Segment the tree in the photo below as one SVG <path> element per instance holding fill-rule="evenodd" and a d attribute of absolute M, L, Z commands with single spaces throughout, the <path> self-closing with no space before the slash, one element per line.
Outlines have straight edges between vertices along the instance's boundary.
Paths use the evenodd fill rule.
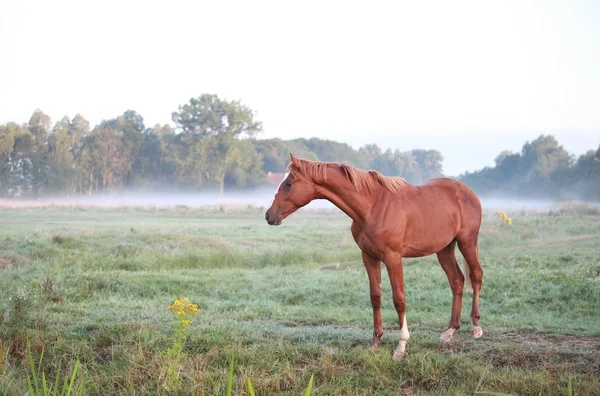
<path fill-rule="evenodd" d="M 326 140 L 318 138 L 312 138 L 308 139 L 300 138 L 301 139 L 294 139 L 304 144 L 309 150 L 317 155 L 318 160 L 323 161 L 344 163 L 361 168 L 365 168 L 369 165 L 364 156 L 356 151 L 350 146 L 348 144 L 330 140 Z"/>
<path fill-rule="evenodd" d="M 30 187 L 36 197 L 46 186 L 48 173 L 47 162 L 47 141 L 51 126 L 51 118 L 40 110 L 35 110 L 28 123 L 28 129 L 32 139 L 32 145 L 29 151 L 27 160 L 30 162 L 28 169 L 30 173 L 29 177 Z"/>
<path fill-rule="evenodd" d="M 593 154 L 589 168 L 588 172 L 587 177 L 594 177 L 600 174 L 600 145 L 599 145 L 597 150 Z"/>
<path fill-rule="evenodd" d="M 202 161 L 201 163 L 210 180 L 216 183 L 221 194 L 223 195 L 226 173 L 231 170 L 237 160 L 234 148 L 237 140 L 245 138 L 254 138 L 262 129 L 262 123 L 254 120 L 255 114 L 251 109 L 237 101 L 222 100 L 215 95 L 204 94 L 196 99 L 192 98 L 189 103 L 178 107 L 178 111 L 172 113 L 172 119 L 185 135 L 193 135 L 195 139 L 187 139 L 192 143 L 201 145 L 200 150 L 210 157 L 210 161 Z M 201 171 L 201 169 L 194 169 L 194 171 Z M 210 166 L 210 171 L 206 168 Z"/>
<path fill-rule="evenodd" d="M 394 154 L 391 149 L 388 148 L 384 153 L 380 155 L 372 161 L 372 166 L 374 170 L 378 171 L 384 175 L 389 176 L 396 176 L 397 174 L 393 166 Z"/>
<path fill-rule="evenodd" d="M 362 154 L 369 166 L 369 168 L 373 168 L 374 161 L 380 156 L 381 156 L 382 152 L 378 145 L 376 144 L 366 144 L 366 145 L 360 148 L 359 149 L 359 153 Z"/>
<path fill-rule="evenodd" d="M 394 153 L 393 166 L 396 175 L 404 178 L 408 181 L 412 183 L 417 183 L 421 182 L 422 176 L 422 172 L 419 165 L 415 160 L 411 152 L 402 152 L 397 148 Z"/>
<path fill-rule="evenodd" d="M 572 178 L 576 187 L 569 189 L 581 195 L 581 198 L 587 199 L 598 200 L 600 197 L 600 145 L 597 150 L 590 150 L 585 154 L 580 156 L 575 163 L 572 173 Z"/>
<path fill-rule="evenodd" d="M 32 162 L 30 158 L 34 145 L 34 139 L 26 125 L 15 130 L 14 141 L 12 153 L 10 155 L 10 166 L 11 178 L 10 195 L 21 196 L 32 190 Z"/>
<path fill-rule="evenodd" d="M 132 110 L 128 110 L 122 115 L 112 120 L 102 121 L 98 128 L 113 131 L 120 137 L 122 148 L 118 152 L 122 157 L 114 160 L 119 162 L 119 167 L 121 171 L 122 182 L 127 185 L 132 185 L 136 183 L 136 179 L 140 172 L 141 165 L 140 160 L 140 152 L 144 139 L 143 135 L 145 128 L 143 118 L 140 114 Z"/>
<path fill-rule="evenodd" d="M 496 166 L 500 166 L 505 159 L 510 156 L 514 154 L 513 152 L 508 150 L 504 150 L 495 158 L 495 162 Z"/>
<path fill-rule="evenodd" d="M 430 150 L 416 149 L 411 152 L 413 157 L 415 161 L 421 169 L 422 174 L 420 182 L 423 182 L 430 179 L 443 176 L 442 170 L 443 168 L 443 156 L 439 151 L 435 150 Z"/>
<path fill-rule="evenodd" d="M 233 150 L 235 160 L 232 165 L 231 169 L 228 173 L 226 179 L 226 183 L 234 186 L 241 187 L 263 183 L 266 179 L 265 174 L 262 170 L 263 162 L 263 158 L 262 154 L 258 153 L 255 146 L 251 140 L 246 139 L 236 141 L 234 145 Z"/>
<path fill-rule="evenodd" d="M 84 185 L 89 175 L 84 164 L 89 162 L 82 158 L 84 144 L 90 133 L 90 123 L 80 114 L 78 114 L 71 120 L 68 134 L 70 141 L 70 150 L 75 169 L 74 181 L 70 193 L 74 194 L 77 192 L 81 195 L 84 191 Z"/>
<path fill-rule="evenodd" d="M 166 136 L 173 135 L 177 132 L 168 124 L 164 124 L 162 127 L 160 124 L 155 124 L 155 126 L 151 129 L 151 133 L 157 136 Z"/>
<path fill-rule="evenodd" d="M 109 128 L 97 127 L 92 132 L 86 142 L 86 153 L 85 157 L 88 162 L 88 172 L 90 172 L 90 192 L 95 191 L 107 192 L 122 184 L 126 173 L 131 166 L 131 159 L 127 154 L 127 148 L 123 143 L 122 136 L 119 131 Z"/>
<path fill-rule="evenodd" d="M 73 158 L 71 150 L 71 140 L 69 134 L 71 128 L 69 118 L 66 116 L 55 124 L 51 134 L 48 138 L 48 159 L 49 171 L 47 184 L 50 191 L 59 192 L 70 191 L 75 178 L 75 172 L 73 164 Z"/>
<path fill-rule="evenodd" d="M 14 123 L 9 123 L 4 125 L 0 125 L 0 196 L 8 194 L 12 184 L 12 163 L 11 158 L 15 142 L 15 137 L 19 132 L 20 127 Z"/>
<path fill-rule="evenodd" d="M 552 135 L 541 135 L 531 142 L 526 142 L 522 149 L 521 156 L 520 167 L 519 171 L 524 179 L 523 187 L 529 194 L 538 195 L 546 195 L 559 188 L 568 181 L 568 174 L 567 170 L 572 166 L 573 159 L 567 151 L 557 141 Z"/>
<path fill-rule="evenodd" d="M 311 160 L 318 160 L 317 155 L 309 149 L 303 141 L 299 139 L 289 140 L 285 141 L 277 138 L 271 139 L 261 139 L 255 141 L 255 147 L 257 152 L 262 156 L 263 160 L 262 168 L 264 173 L 273 172 L 277 173 L 286 171 L 286 168 L 289 162 L 289 154 L 291 153 L 300 158 Z"/>

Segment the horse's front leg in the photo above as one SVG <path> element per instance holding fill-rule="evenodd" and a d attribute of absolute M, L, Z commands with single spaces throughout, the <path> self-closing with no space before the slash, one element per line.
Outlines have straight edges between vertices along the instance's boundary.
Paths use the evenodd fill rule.
<path fill-rule="evenodd" d="M 380 260 L 369 255 L 364 252 L 362 254 L 363 261 L 368 274 L 370 290 L 370 296 L 373 313 L 374 325 L 373 338 L 371 342 L 371 347 L 376 348 L 379 346 L 380 340 L 383 334 L 383 329 L 381 311 L 381 273 Z"/>
<path fill-rule="evenodd" d="M 393 303 L 398 315 L 400 327 L 400 340 L 398 345 L 393 354 L 393 359 L 398 360 L 402 359 L 405 355 L 406 345 L 410 336 L 407 325 L 406 316 L 406 303 L 404 290 L 404 286 L 402 262 L 402 258 L 400 254 L 394 253 L 389 253 L 384 258 L 384 262 L 386 266 L 391 283 L 393 298 Z"/>

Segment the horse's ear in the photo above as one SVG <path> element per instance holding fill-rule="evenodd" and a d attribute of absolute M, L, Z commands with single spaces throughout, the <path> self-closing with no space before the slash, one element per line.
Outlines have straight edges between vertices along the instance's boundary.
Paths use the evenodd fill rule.
<path fill-rule="evenodd" d="M 298 167 L 300 166 L 300 160 L 297 158 L 291 153 L 290 154 L 290 159 L 293 164 Z"/>

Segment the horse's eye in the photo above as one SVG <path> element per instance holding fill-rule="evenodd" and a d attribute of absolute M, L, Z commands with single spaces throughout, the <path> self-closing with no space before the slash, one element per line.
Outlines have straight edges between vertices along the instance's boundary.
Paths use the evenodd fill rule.
<path fill-rule="evenodd" d="M 288 181 L 288 183 L 287 181 L 285 185 L 288 189 L 289 188 L 292 186 L 292 183 Z"/>

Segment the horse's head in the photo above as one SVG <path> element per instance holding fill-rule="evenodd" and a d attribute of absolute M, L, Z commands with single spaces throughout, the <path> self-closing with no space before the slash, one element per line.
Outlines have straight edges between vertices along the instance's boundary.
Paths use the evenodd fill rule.
<path fill-rule="evenodd" d="M 273 198 L 273 202 L 265 214 L 265 220 L 271 225 L 280 225 L 285 218 L 301 207 L 305 206 L 315 198 L 315 184 L 303 178 L 297 177 L 298 173 L 292 171 L 286 174 L 277 189 Z M 290 153 L 291 163 L 289 168 L 297 169 L 301 169 L 302 160 L 296 158 Z"/>

